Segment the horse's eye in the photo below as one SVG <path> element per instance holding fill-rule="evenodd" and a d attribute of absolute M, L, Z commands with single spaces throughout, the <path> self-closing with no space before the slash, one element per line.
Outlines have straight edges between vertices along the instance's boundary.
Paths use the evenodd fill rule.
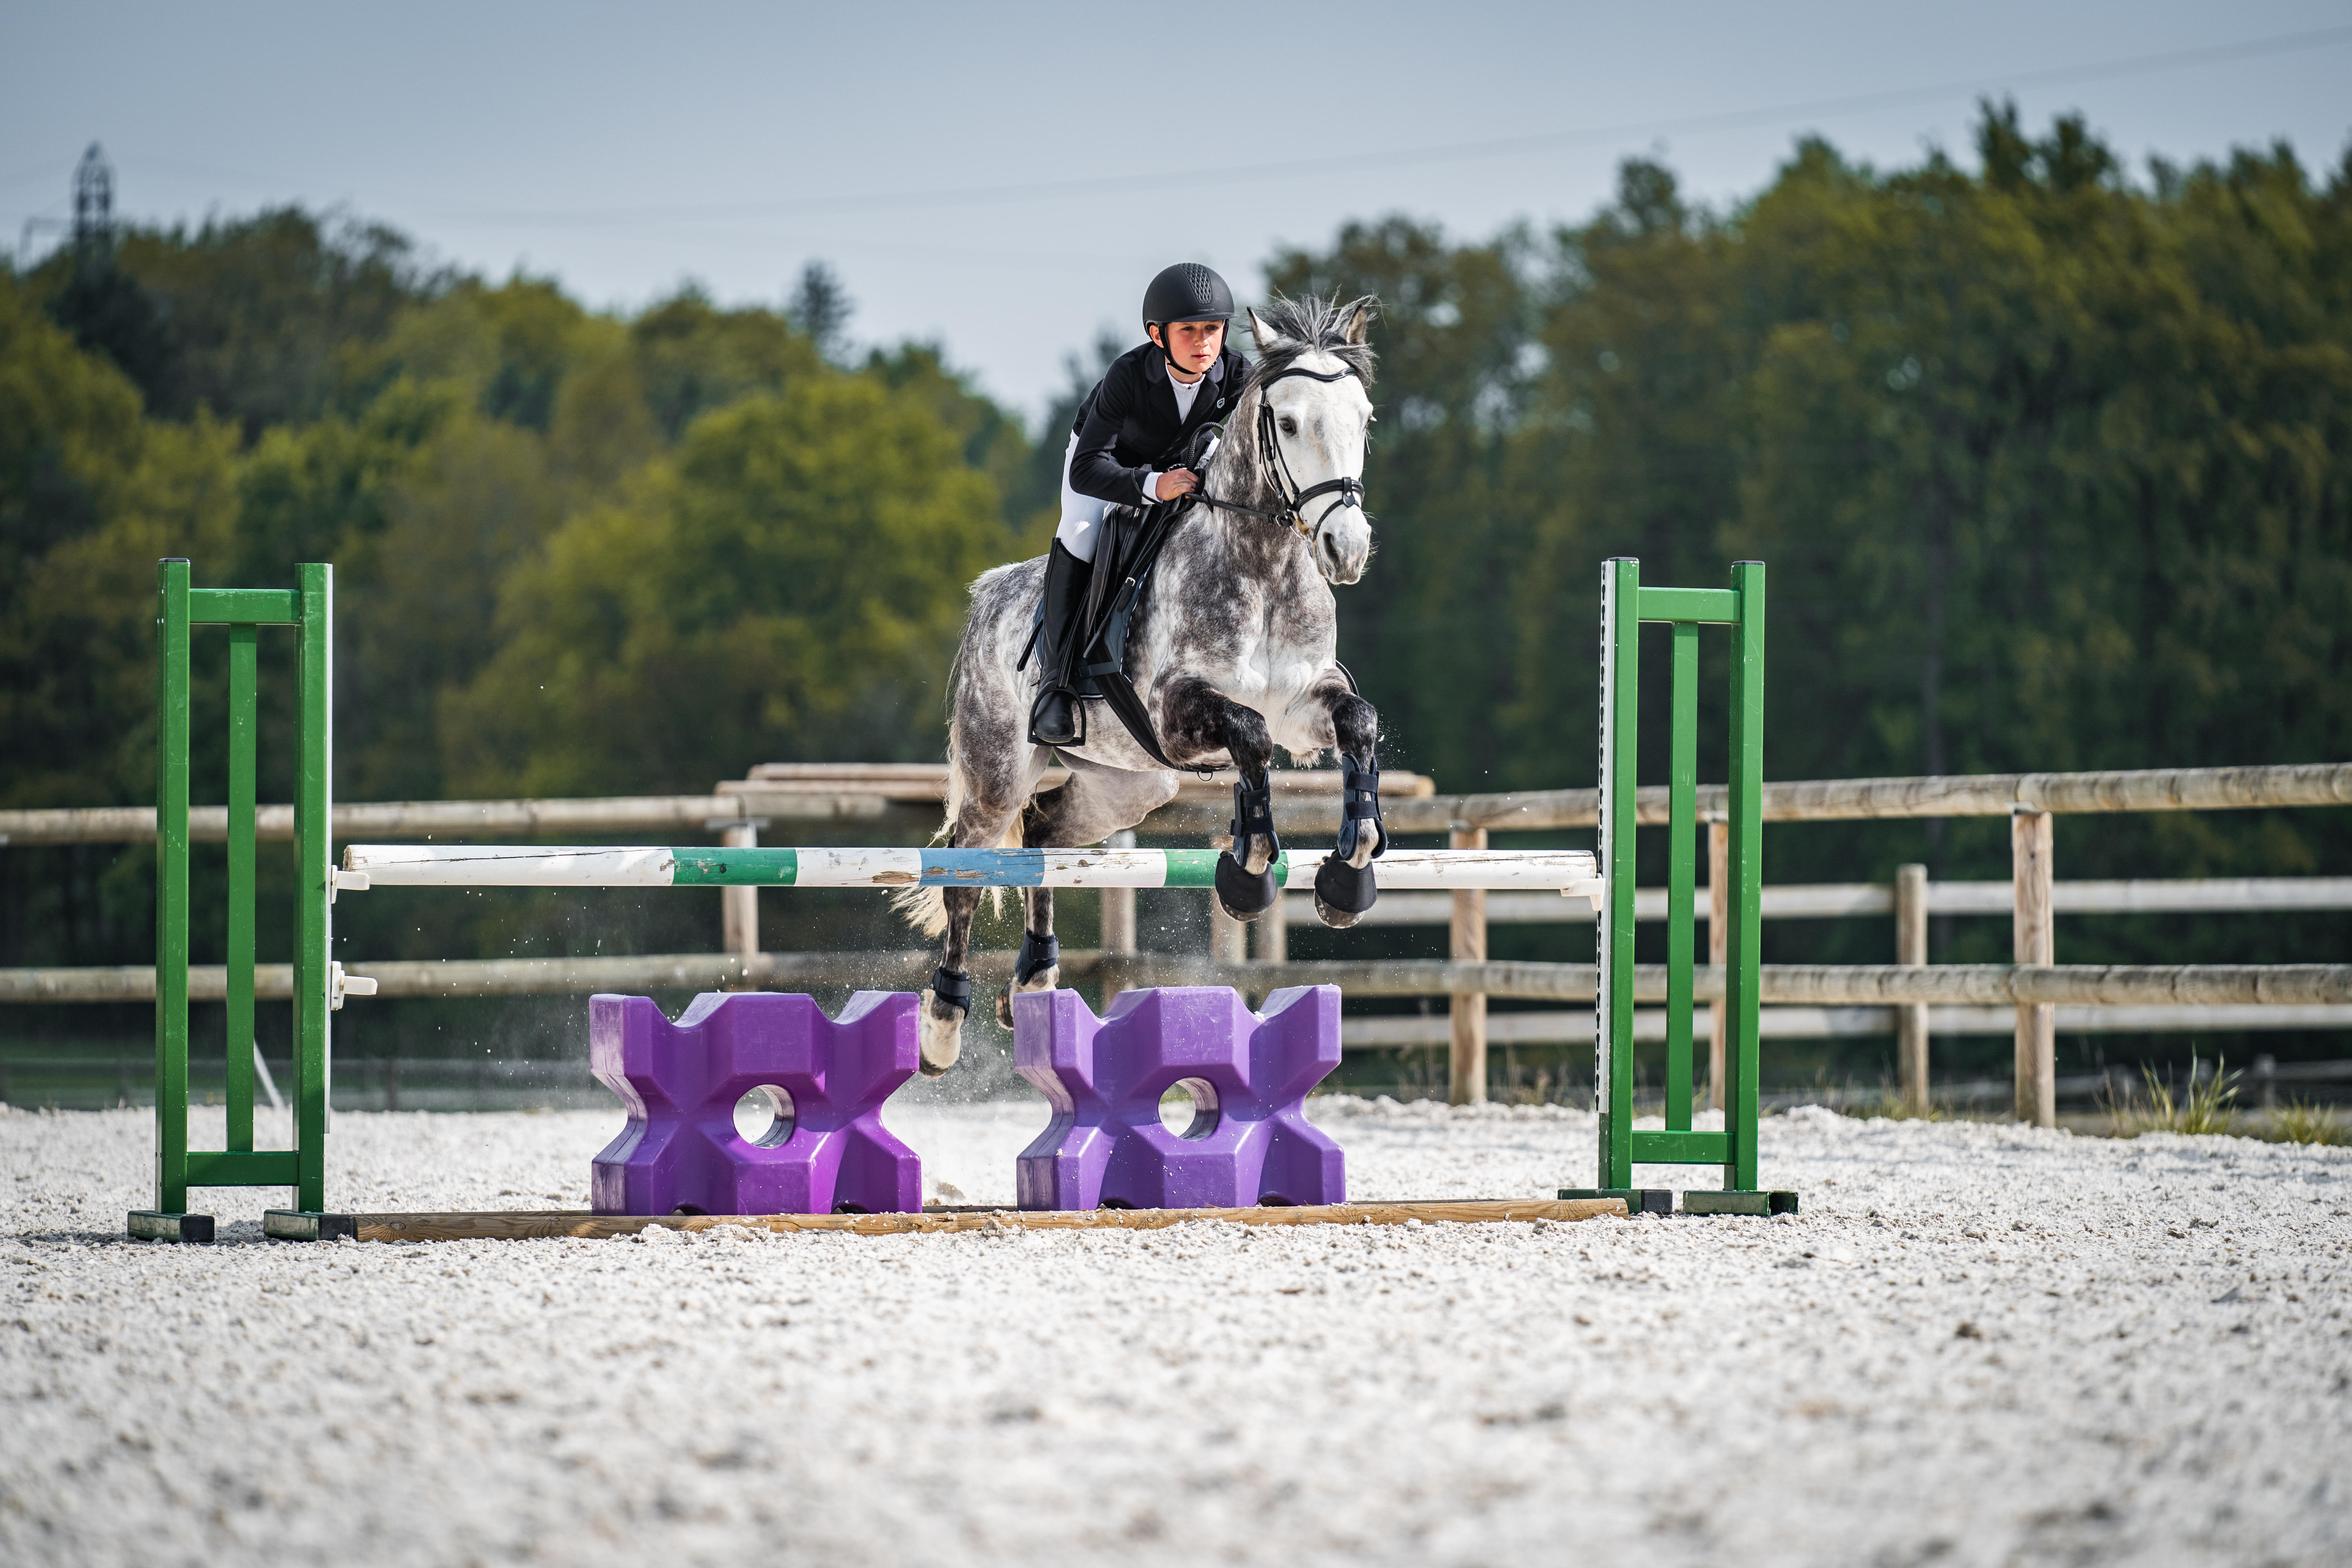
<path fill-rule="evenodd" d="M 1279 427 L 1284 435 L 1297 435 L 1298 428 L 1297 422 L 1294 417 L 1285 416 L 1279 420 Z"/>

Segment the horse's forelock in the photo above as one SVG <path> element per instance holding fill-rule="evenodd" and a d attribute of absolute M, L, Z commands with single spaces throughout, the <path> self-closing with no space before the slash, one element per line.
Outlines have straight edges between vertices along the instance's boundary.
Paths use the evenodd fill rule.
<path fill-rule="evenodd" d="M 1346 333 L 1358 310 L 1377 311 L 1378 298 L 1369 295 L 1346 302 L 1308 294 L 1295 300 L 1279 294 L 1255 312 L 1258 318 L 1276 337 L 1271 344 L 1263 346 L 1256 374 L 1260 378 L 1290 366 L 1309 353 L 1325 353 L 1338 357 L 1369 387 L 1373 382 L 1376 355 L 1368 343 L 1349 342 Z"/>

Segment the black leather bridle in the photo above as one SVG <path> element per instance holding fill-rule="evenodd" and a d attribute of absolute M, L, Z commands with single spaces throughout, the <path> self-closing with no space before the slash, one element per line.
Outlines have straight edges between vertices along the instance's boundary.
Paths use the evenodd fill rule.
<path fill-rule="evenodd" d="M 1204 488 L 1195 492 L 1199 500 L 1213 509 L 1251 515 L 1290 527 L 1311 543 L 1332 516 L 1349 505 L 1362 510 L 1366 493 L 1360 479 L 1344 476 L 1302 489 L 1297 486 L 1284 458 L 1268 391 L 1275 383 L 1296 376 L 1331 384 L 1357 373 L 1347 368 L 1325 374 L 1294 364 L 1255 384 L 1260 398 L 1257 418 L 1261 460 L 1282 503 L 1280 510 L 1259 509 L 1213 497 Z M 1338 497 L 1310 524 L 1303 515 L 1303 508 L 1312 500 L 1328 494 Z"/>

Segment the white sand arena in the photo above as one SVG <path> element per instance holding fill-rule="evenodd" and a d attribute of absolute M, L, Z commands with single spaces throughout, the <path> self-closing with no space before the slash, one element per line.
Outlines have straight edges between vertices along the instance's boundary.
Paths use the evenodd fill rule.
<path fill-rule="evenodd" d="M 737 1230 L 598 1241 L 289 1245 L 257 1240 L 261 1193 L 215 1193 L 224 1243 L 185 1247 L 120 1240 L 124 1210 L 149 1201 L 146 1113 L 0 1114 L 0 1563 L 1058 1563 L 1082 1561 L 1305 1563 L 2345 1563 L 2352 1551 L 2352 1151 L 2154 1136 L 2126 1143 L 1989 1125 L 1859 1122 L 1809 1110 L 1764 1123 L 1766 1180 L 1802 1191 L 1801 1218 L 1266 1229 L 1202 1224 L 1150 1233 L 779 1237 Z M 330 1198 L 357 1210 L 584 1206 L 588 1162 L 618 1119 L 572 1114 L 341 1114 L 330 1142 Z M 1356 1197 L 1514 1196 L 1589 1180 L 1594 1134 L 1587 1114 L 1322 1100 L 1316 1113 L 1348 1149 Z M 1014 1155 L 1043 1113 L 1023 1104 L 894 1111 L 892 1124 L 970 1201 L 1009 1201 Z"/>

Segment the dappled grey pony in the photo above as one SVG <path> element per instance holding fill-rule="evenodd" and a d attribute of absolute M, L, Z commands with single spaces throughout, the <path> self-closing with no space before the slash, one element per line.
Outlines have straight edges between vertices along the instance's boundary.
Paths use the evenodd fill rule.
<path fill-rule="evenodd" d="M 1128 633 L 1126 670 L 1150 717 L 1161 756 L 1181 767 L 1237 770 L 1235 842 L 1217 864 L 1216 896 L 1231 916 L 1254 920 L 1279 896 L 1270 862 L 1276 845 L 1267 770 L 1276 745 L 1297 759 L 1336 749 L 1344 773 L 1340 843 L 1316 876 L 1316 910 L 1327 925 L 1350 925 L 1376 898 L 1370 861 L 1386 847 L 1379 818 L 1375 714 L 1336 658 L 1335 584 L 1359 581 L 1373 546 L 1360 485 L 1371 407 L 1372 353 L 1366 342 L 1375 300 L 1339 304 L 1309 297 L 1250 313 L 1260 360 L 1202 473 L 1202 489 L 1173 529 Z M 1098 701 L 1088 701 L 1085 741 L 1060 752 L 1070 778 L 1051 791 L 1035 792 L 1052 753 L 1026 739 L 1038 668 L 1024 662 L 1046 565 L 1043 557 L 989 571 L 973 584 L 971 613 L 952 670 L 946 839 L 957 847 L 1079 847 L 1134 825 L 1175 796 L 1179 774 L 1143 748 Z M 907 889 L 899 906 L 926 932 L 944 936 L 941 962 L 922 1010 L 921 1062 L 925 1074 L 942 1074 L 956 1061 L 971 993 L 965 965 L 980 888 Z M 999 1016 L 1009 1026 L 1011 991 L 1049 990 L 1059 982 L 1051 889 L 1023 889 L 1026 936 Z"/>

